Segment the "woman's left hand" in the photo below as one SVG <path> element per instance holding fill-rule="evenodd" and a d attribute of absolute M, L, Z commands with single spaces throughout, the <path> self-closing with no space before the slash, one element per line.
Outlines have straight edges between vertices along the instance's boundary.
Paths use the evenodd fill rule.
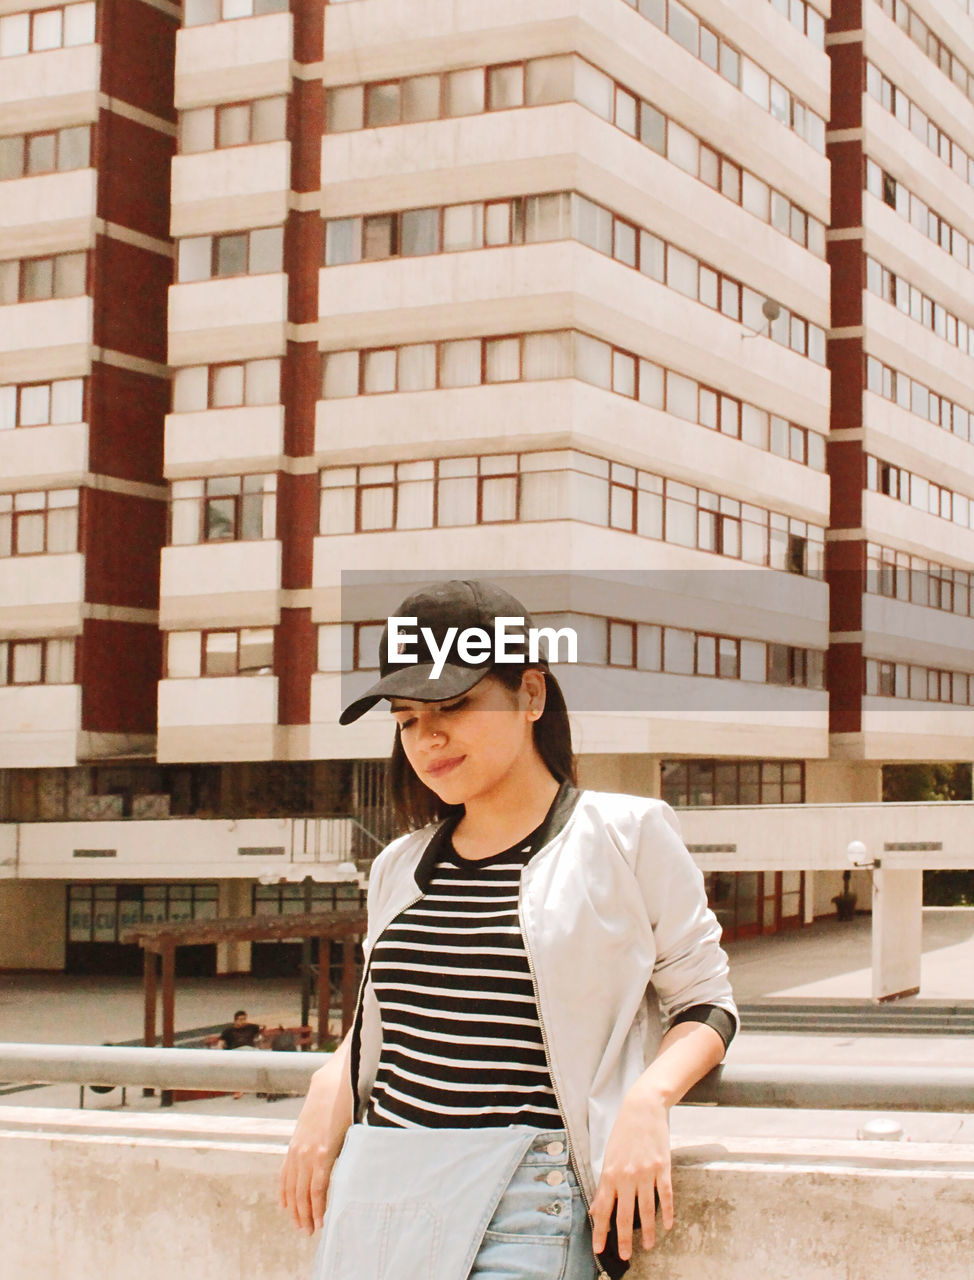
<path fill-rule="evenodd" d="M 643 1248 L 652 1248 L 655 1242 L 656 1193 L 658 1189 L 663 1226 L 667 1231 L 673 1226 L 673 1198 L 671 1178 L 668 1109 L 659 1093 L 638 1081 L 625 1098 L 610 1135 L 597 1191 L 591 1206 L 594 1253 L 603 1252 L 615 1207 L 618 1254 L 625 1261 L 632 1255 L 634 1209 L 638 1203 Z"/>

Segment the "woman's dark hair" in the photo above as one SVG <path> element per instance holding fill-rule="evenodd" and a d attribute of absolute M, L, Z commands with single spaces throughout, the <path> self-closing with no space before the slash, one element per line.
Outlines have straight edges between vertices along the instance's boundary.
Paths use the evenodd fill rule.
<path fill-rule="evenodd" d="M 396 823 L 404 830 L 412 830 L 463 812 L 463 805 L 447 805 L 417 776 L 404 754 L 398 725 L 387 771 L 388 782 Z M 534 743 L 543 761 L 556 781 L 575 784 L 577 780 L 569 717 L 563 693 L 556 679 L 550 671 L 544 670 L 546 693 L 544 712 L 533 725 Z M 505 667 L 493 667 L 489 674 L 514 693 L 519 689 L 523 672 L 531 667 Z"/>

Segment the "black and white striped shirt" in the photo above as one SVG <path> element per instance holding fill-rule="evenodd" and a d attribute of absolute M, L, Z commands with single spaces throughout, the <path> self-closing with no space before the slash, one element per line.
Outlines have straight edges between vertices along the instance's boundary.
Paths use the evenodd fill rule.
<path fill-rule="evenodd" d="M 531 836 L 514 848 L 479 861 L 463 860 L 447 841 L 426 895 L 403 911 L 376 940 L 371 959 L 371 978 L 382 1016 L 382 1049 L 366 1118 L 368 1124 L 402 1127 L 497 1127 L 517 1124 L 546 1129 L 563 1128 L 546 1060 L 534 991 L 517 913 L 520 874 L 532 851 Z"/>

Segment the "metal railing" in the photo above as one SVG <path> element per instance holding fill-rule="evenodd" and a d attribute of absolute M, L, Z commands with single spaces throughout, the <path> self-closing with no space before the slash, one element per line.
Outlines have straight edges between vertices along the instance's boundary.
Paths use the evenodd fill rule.
<path fill-rule="evenodd" d="M 330 1054 L 293 1052 L 218 1052 L 206 1049 L 154 1049 L 131 1047 L 0 1043 L 0 1081 L 7 1083 L 102 1085 L 251 1092 L 304 1093 L 314 1072 L 330 1058 Z M 847 1067 L 728 1064 L 715 1069 L 688 1093 L 685 1103 L 760 1108 L 801 1108 L 821 1110 L 877 1110 L 974 1112 L 974 1067 L 861 1066 L 851 1071 Z"/>

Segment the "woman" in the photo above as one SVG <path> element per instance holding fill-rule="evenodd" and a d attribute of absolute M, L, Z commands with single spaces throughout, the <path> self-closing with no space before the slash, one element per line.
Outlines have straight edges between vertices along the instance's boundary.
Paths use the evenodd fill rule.
<path fill-rule="evenodd" d="M 418 592 L 399 607 L 392 654 L 383 635 L 379 681 L 341 714 L 346 724 L 386 697 L 397 726 L 390 775 L 397 810 L 411 831 L 381 852 L 371 872 L 366 966 L 353 1030 L 313 1080 L 281 1173 L 281 1200 L 297 1226 L 311 1235 L 328 1212 L 315 1275 L 322 1280 L 367 1276 L 431 1280 L 586 1280 L 625 1273 L 636 1229 L 652 1248 L 657 1204 L 666 1230 L 673 1224 L 668 1109 L 721 1059 L 737 1024 L 717 922 L 706 905 L 702 879 L 680 839 L 672 811 L 658 800 L 576 790 L 567 711 L 557 682 L 527 642 L 531 621 L 520 602 L 488 582 L 450 582 Z M 520 643 L 490 648 L 499 621 L 523 620 Z"/>

